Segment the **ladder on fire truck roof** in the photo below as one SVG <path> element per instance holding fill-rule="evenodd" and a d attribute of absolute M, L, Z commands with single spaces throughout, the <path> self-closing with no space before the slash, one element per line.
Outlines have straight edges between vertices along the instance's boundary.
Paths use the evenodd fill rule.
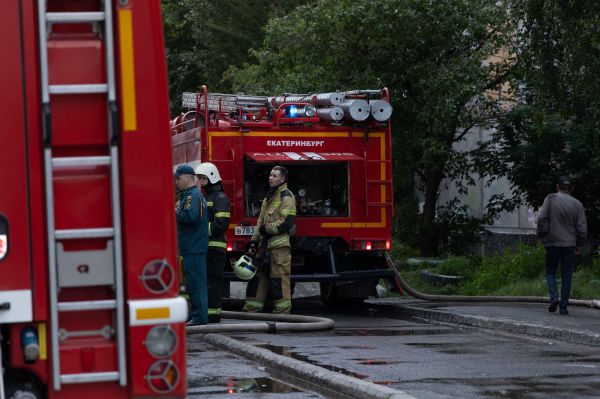
<path fill-rule="evenodd" d="M 54 390 L 61 390 L 61 384 L 90 383 L 108 381 L 118 381 L 121 386 L 126 386 L 127 382 L 125 355 L 124 293 L 122 271 L 122 259 L 119 192 L 118 134 L 115 86 L 115 69 L 114 62 L 112 0 L 102 0 L 103 10 L 91 12 L 46 12 L 46 0 L 38 0 L 39 38 L 44 140 L 45 189 L 46 195 L 50 309 L 50 335 L 52 355 L 52 369 Z M 53 157 L 50 118 L 50 95 L 86 95 L 99 93 L 107 95 L 107 106 L 109 155 L 93 156 Z M 55 199 L 53 193 L 53 173 L 56 168 L 66 168 L 74 170 L 91 166 L 102 166 L 110 168 L 110 182 L 112 214 L 112 227 L 55 230 Z M 61 374 L 60 364 L 59 321 L 59 312 L 86 311 L 96 311 L 110 309 L 115 312 L 111 335 L 116 335 L 117 365 L 118 369 L 114 371 L 70 374 Z M 53 24 L 77 24 L 86 23 L 103 24 L 106 71 L 106 83 L 54 85 L 49 84 L 48 43 L 49 27 Z M 111 253 L 114 275 L 112 282 L 114 289 L 114 298 L 101 300 L 58 302 L 58 292 L 59 287 L 58 270 L 61 262 L 66 258 L 62 249 L 62 242 L 67 240 L 100 239 L 107 239 L 107 253 Z M 74 256 L 84 263 L 93 251 L 75 251 Z"/>

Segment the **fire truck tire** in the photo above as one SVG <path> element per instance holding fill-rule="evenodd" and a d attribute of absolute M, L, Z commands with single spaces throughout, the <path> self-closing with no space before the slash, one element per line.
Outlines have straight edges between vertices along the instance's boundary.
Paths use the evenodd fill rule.
<path fill-rule="evenodd" d="M 320 285 L 320 295 L 322 302 L 326 305 L 332 305 L 335 303 L 336 295 L 335 291 L 336 287 L 335 283 L 329 282 L 321 282 Z"/>
<path fill-rule="evenodd" d="M 6 385 L 5 388 L 6 396 L 5 394 L 6 399 L 41 399 L 42 395 L 39 382 L 36 377 L 23 373 L 17 373 L 8 371 L 5 380 Z"/>

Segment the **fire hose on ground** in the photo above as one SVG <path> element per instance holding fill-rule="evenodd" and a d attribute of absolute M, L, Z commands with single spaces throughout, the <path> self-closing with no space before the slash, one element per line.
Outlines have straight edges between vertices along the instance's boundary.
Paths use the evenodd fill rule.
<path fill-rule="evenodd" d="M 386 252 L 386 260 L 390 268 L 394 271 L 399 284 L 404 291 L 415 298 L 434 302 L 438 301 L 445 302 L 512 302 L 535 303 L 550 303 L 549 298 L 537 296 L 477 296 L 426 294 L 418 291 L 409 285 L 402 277 L 397 265 Z M 600 300 L 592 300 L 570 299 L 568 305 L 585 306 L 600 309 Z"/>
<path fill-rule="evenodd" d="M 217 333 L 244 332 L 255 332 L 276 333 L 286 331 L 304 332 L 311 331 L 320 331 L 334 328 L 335 324 L 333 320 L 326 318 L 313 316 L 288 314 L 248 313 L 246 312 L 222 311 L 220 316 L 225 319 L 248 320 L 258 321 L 251 323 L 229 323 L 211 324 L 185 327 L 188 335 L 194 334 Z"/>
<path fill-rule="evenodd" d="M 333 320 L 321 317 L 289 314 L 275 314 L 222 311 L 221 316 L 226 319 L 247 320 L 258 321 L 251 323 L 227 323 L 192 326 L 186 328 L 186 334 L 224 333 L 237 332 L 255 332 L 276 333 L 286 331 L 294 331 L 299 332 L 328 330 L 334 328 L 335 324 Z M 496 302 L 513 303 L 517 302 L 526 303 L 549 303 L 549 298 L 538 296 L 476 296 L 428 294 L 418 291 L 409 285 L 403 278 L 397 264 L 386 253 L 386 261 L 395 274 L 400 287 L 407 293 L 415 298 L 427 301 L 438 302 Z M 600 300 L 569 299 L 569 305 L 576 306 L 583 306 L 600 309 Z"/>

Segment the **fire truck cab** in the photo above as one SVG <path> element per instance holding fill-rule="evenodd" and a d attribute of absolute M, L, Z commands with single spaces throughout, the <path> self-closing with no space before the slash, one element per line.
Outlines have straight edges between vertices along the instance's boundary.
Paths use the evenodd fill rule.
<path fill-rule="evenodd" d="M 92 399 L 150 397 L 184 398 L 186 394 L 184 324 L 187 317 L 187 302 L 179 296 L 173 186 L 168 132 L 169 115 L 160 0 L 46 0 L 32 1 L 6 0 L 1 3 L 0 24 L 3 28 L 0 49 L 3 58 L 0 77 L 0 191 L 0 398 Z"/>
<path fill-rule="evenodd" d="M 385 256 L 391 248 L 391 234 L 390 221 L 393 213 L 391 161 L 391 129 L 389 120 L 392 112 L 387 89 L 321 93 L 280 95 L 275 97 L 210 93 L 204 85 L 198 93 L 184 93 L 182 97 L 184 112 L 171 121 L 173 159 L 175 164 L 197 165 L 202 161 L 210 161 L 218 167 L 224 188 L 231 201 L 231 222 L 227 235 L 229 257 L 236 259 L 242 254 L 256 224 L 262 201 L 268 191 L 268 175 L 275 164 L 285 166 L 290 174 L 288 186 L 295 195 L 297 208 L 296 229 L 292 239 L 292 282 L 316 281 L 321 283 L 321 295 L 326 300 L 345 298 L 364 298 L 375 294 L 375 286 L 380 278 L 394 279 Z M 235 280 L 233 273 L 225 273 L 228 279 Z"/>

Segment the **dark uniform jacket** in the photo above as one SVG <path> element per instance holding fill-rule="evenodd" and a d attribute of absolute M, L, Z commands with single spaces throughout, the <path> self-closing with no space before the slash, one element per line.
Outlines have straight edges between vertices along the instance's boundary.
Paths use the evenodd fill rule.
<path fill-rule="evenodd" d="M 226 240 L 225 233 L 229 227 L 230 215 L 230 202 L 222 187 L 221 183 L 219 182 L 206 188 L 206 198 L 208 210 L 208 224 L 209 240 L 208 245 L 209 249 L 224 252 L 226 251 Z"/>
<path fill-rule="evenodd" d="M 208 219 L 206 205 L 206 201 L 196 186 L 192 186 L 182 192 L 181 198 L 177 207 L 176 212 L 178 239 L 180 255 L 197 254 L 206 253 L 208 244 Z"/>

